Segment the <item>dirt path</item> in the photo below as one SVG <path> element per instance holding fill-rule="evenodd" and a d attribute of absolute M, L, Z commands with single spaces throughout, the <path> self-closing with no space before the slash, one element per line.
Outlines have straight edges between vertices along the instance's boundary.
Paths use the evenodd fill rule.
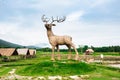
<path fill-rule="evenodd" d="M 87 75 L 78 75 L 80 76 L 76 75 L 64 77 L 62 76 L 50 76 L 46 77 L 42 76 L 35 77 L 29 76 L 22 76 L 15 74 L 16 69 L 13 69 L 9 72 L 8 73 L 6 76 L 0 77 L 0 80 L 85 80 L 89 78 L 91 76 Z"/>
<path fill-rule="evenodd" d="M 120 64 L 109 64 L 108 66 L 119 68 L 120 68 Z"/>

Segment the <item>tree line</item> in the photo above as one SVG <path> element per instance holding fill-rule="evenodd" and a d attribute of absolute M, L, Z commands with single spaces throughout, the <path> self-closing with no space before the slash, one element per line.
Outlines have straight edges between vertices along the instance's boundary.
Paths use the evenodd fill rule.
<path fill-rule="evenodd" d="M 96 47 L 92 46 L 90 47 L 87 45 L 83 45 L 85 46 L 79 46 L 79 48 L 77 48 L 78 51 L 82 53 L 86 51 L 86 50 L 90 48 L 94 50 L 96 52 L 120 52 L 120 46 L 108 46 L 100 47 Z M 51 48 L 47 47 L 48 48 L 43 48 L 37 49 L 38 51 L 49 52 L 51 51 Z M 67 52 L 69 50 L 67 49 L 60 49 L 61 52 Z M 72 48 L 71 51 L 74 51 Z"/>
<path fill-rule="evenodd" d="M 120 52 L 120 46 L 108 46 L 106 47 L 90 47 L 96 52 Z"/>

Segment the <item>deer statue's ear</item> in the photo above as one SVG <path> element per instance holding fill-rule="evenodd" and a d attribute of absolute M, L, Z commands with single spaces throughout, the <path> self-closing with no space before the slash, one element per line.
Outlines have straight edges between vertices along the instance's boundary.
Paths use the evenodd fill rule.
<path fill-rule="evenodd" d="M 56 26 L 56 24 L 51 24 L 54 26 Z"/>

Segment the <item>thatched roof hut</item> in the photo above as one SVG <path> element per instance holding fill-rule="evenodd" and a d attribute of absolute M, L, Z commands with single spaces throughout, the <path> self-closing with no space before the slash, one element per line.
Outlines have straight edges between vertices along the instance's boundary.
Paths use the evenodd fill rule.
<path fill-rule="evenodd" d="M 92 49 L 87 49 L 85 52 L 86 55 L 89 55 L 93 53 L 95 51 Z"/>
<path fill-rule="evenodd" d="M 0 48 L 0 55 L 3 56 L 7 56 L 18 55 L 18 54 L 15 48 Z"/>
<path fill-rule="evenodd" d="M 22 49 L 17 49 L 18 55 L 30 55 L 29 49 L 27 48 L 20 48 Z"/>
<path fill-rule="evenodd" d="M 34 49 L 29 49 L 30 55 L 32 56 L 36 55 L 36 50 Z"/>

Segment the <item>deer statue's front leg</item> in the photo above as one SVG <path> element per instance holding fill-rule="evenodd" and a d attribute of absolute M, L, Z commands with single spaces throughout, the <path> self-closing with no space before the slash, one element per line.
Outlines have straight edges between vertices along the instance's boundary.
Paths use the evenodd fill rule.
<path fill-rule="evenodd" d="M 69 45 L 67 45 L 69 53 L 68 55 L 68 59 L 71 59 L 71 46 Z"/>
<path fill-rule="evenodd" d="M 52 46 L 52 51 L 51 60 L 54 61 L 55 60 L 54 56 L 55 46 Z"/>
<path fill-rule="evenodd" d="M 76 53 L 75 58 L 75 60 L 78 60 L 79 58 L 79 54 L 74 44 L 72 44 L 72 46 Z"/>
<path fill-rule="evenodd" d="M 61 60 L 61 56 L 59 50 L 60 52 L 59 47 L 57 44 L 56 49 L 57 47 L 58 56 L 58 60 Z"/>

